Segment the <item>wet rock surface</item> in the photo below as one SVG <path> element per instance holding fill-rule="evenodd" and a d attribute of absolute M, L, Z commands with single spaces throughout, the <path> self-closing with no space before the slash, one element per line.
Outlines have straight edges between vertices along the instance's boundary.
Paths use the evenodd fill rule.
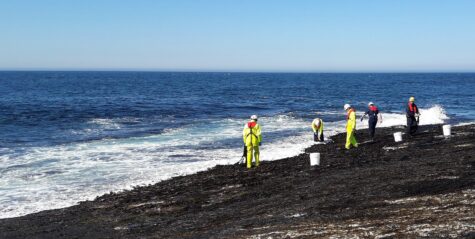
<path fill-rule="evenodd" d="M 331 144 L 311 146 L 304 154 L 271 162 L 263 162 L 260 167 L 248 170 L 242 165 L 217 166 L 207 171 L 187 176 L 173 178 L 150 186 L 138 187 L 133 190 L 105 195 L 69 208 L 46 211 L 17 218 L 0 220 L 0 238 L 269 238 L 320 238 L 336 237 L 391 238 L 475 238 L 475 125 L 453 127 L 453 137 L 443 138 L 441 125 L 421 127 L 417 136 L 408 139 L 405 134 L 403 142 L 395 143 L 392 134 L 405 128 L 394 128 L 378 129 L 375 142 L 368 142 L 366 130 L 356 132 L 360 147 L 348 151 L 344 149 L 344 135 L 335 136 Z M 321 152 L 321 166 L 309 167 L 309 152 Z"/>

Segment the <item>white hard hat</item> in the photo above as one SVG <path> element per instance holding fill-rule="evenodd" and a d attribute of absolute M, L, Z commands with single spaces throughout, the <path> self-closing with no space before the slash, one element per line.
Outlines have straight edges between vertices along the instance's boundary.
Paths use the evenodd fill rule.
<path fill-rule="evenodd" d="M 249 118 L 252 120 L 257 120 L 258 119 L 257 115 L 253 115 Z"/>
<path fill-rule="evenodd" d="M 351 108 L 350 104 L 345 104 L 344 106 L 344 110 L 349 110 L 347 109 Z"/>
<path fill-rule="evenodd" d="M 368 106 L 373 105 L 375 104 L 373 102 L 369 102 L 368 105 Z"/>

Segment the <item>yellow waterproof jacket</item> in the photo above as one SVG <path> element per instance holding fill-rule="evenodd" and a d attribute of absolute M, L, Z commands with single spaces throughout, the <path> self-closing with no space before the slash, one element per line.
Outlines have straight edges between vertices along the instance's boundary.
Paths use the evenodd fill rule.
<path fill-rule="evenodd" d="M 261 130 L 260 126 L 254 121 L 250 121 L 244 126 L 243 133 L 243 141 L 246 146 L 258 146 L 261 141 L 262 141 Z"/>
<path fill-rule="evenodd" d="M 316 133 L 318 131 L 319 134 L 323 132 L 323 121 L 320 119 L 316 118 L 316 120 L 315 118 L 311 125 L 314 132 Z M 319 126 L 317 126 L 317 122 L 319 121 Z"/>
<path fill-rule="evenodd" d="M 353 108 L 348 111 L 347 118 L 347 122 L 346 129 L 349 133 L 350 132 L 356 129 L 356 114 Z"/>

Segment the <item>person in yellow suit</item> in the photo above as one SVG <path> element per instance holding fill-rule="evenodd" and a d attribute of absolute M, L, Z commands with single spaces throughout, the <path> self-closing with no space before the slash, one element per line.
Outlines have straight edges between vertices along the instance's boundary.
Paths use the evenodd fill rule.
<path fill-rule="evenodd" d="M 323 123 L 322 119 L 318 118 L 315 118 L 312 123 L 311 125 L 314 133 L 314 140 L 315 142 L 319 141 L 323 142 L 324 141 L 323 130 Z"/>
<path fill-rule="evenodd" d="M 344 109 L 347 113 L 347 122 L 346 127 L 347 135 L 345 148 L 350 150 L 351 145 L 355 147 L 358 147 L 358 143 L 357 143 L 355 135 L 356 125 L 356 115 L 355 110 L 348 104 L 344 104 Z"/>
<path fill-rule="evenodd" d="M 258 118 L 256 115 L 252 115 L 249 122 L 245 124 L 243 131 L 243 139 L 244 143 L 247 148 L 247 168 L 251 168 L 253 154 L 254 154 L 255 164 L 256 167 L 259 166 L 259 147 L 261 144 L 262 138 L 261 133 L 261 129 L 258 123 L 257 122 Z"/>

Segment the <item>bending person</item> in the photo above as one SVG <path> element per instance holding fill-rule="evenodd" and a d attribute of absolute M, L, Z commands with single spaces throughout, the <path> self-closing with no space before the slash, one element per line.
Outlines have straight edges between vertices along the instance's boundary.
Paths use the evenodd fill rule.
<path fill-rule="evenodd" d="M 312 123 L 311 125 L 314 133 L 314 140 L 315 142 L 319 141 L 323 142 L 324 141 L 323 128 L 323 123 L 322 119 L 316 118 L 315 118 Z"/>
<path fill-rule="evenodd" d="M 247 155 L 246 159 L 247 163 L 247 168 L 251 168 L 252 166 L 252 160 L 254 154 L 255 163 L 255 167 L 259 166 L 259 157 L 260 153 L 259 151 L 259 147 L 261 144 L 262 139 L 260 126 L 257 122 L 258 118 L 256 115 L 252 115 L 249 122 L 245 124 L 243 131 L 243 139 L 244 143 L 247 148 Z"/>

